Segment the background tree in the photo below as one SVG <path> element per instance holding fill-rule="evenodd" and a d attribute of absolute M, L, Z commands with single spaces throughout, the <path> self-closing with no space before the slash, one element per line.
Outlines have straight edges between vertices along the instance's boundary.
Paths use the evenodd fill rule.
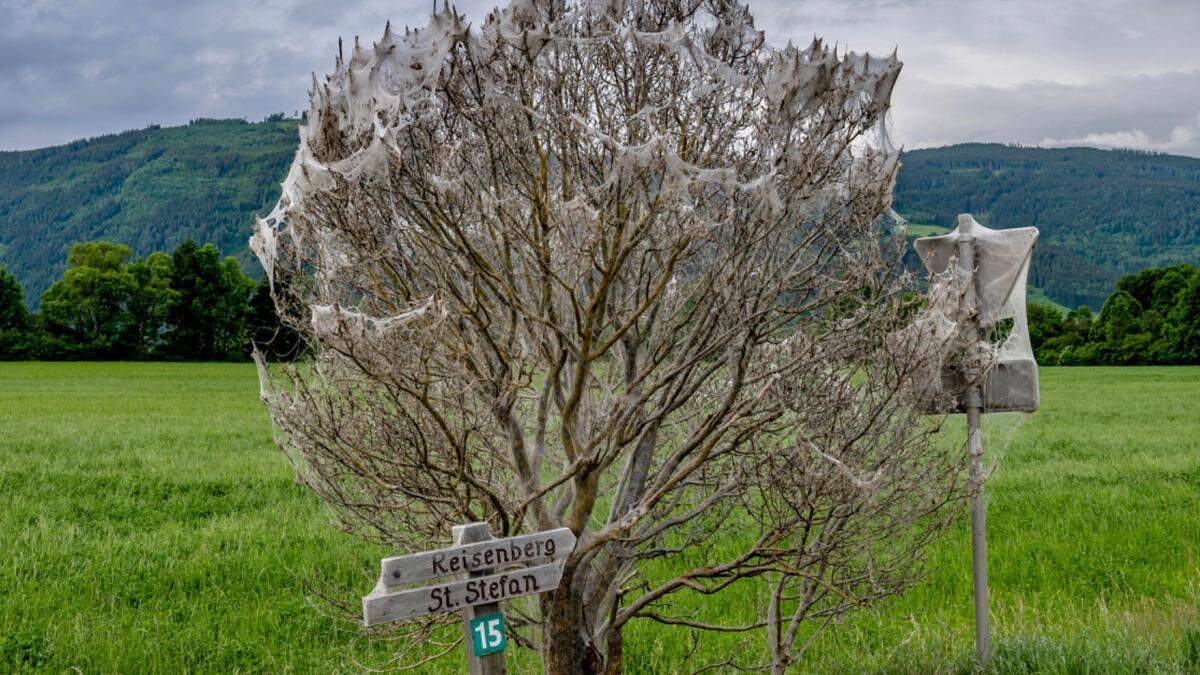
<path fill-rule="evenodd" d="M 1189 276 L 1189 266 L 1180 266 L 1173 268 L 1164 268 L 1163 272 L 1155 282 L 1149 298 L 1137 298 L 1143 305 L 1162 315 L 1169 313 L 1176 306 L 1180 293 L 1188 286 Z"/>
<path fill-rule="evenodd" d="M 161 355 L 164 343 L 165 324 L 172 306 L 179 299 L 179 292 L 172 288 L 173 270 L 172 256 L 162 252 L 154 252 L 146 257 L 128 265 L 127 270 L 134 279 L 135 287 L 130 297 L 128 306 L 131 328 L 131 342 L 134 346 L 133 358 L 145 358 Z"/>
<path fill-rule="evenodd" d="M 1171 323 L 1169 337 L 1174 361 L 1178 363 L 1200 363 L 1200 272 L 1192 275 L 1186 287 L 1179 292 L 1176 303 L 1170 314 Z"/>
<path fill-rule="evenodd" d="M 280 320 L 271 291 L 271 285 L 265 280 L 257 284 L 249 302 L 246 317 L 246 330 L 249 340 L 247 352 L 256 349 L 264 356 L 273 361 L 280 360 L 293 360 L 300 357 L 304 352 L 304 343 L 300 334 L 292 325 L 298 321 L 287 323 Z M 283 283 L 280 279 L 275 283 Z"/>
<path fill-rule="evenodd" d="M 0 360 L 9 360 L 27 357 L 28 346 L 27 342 L 30 325 L 30 317 L 24 302 L 23 291 L 16 279 L 4 266 L 0 265 Z"/>
<path fill-rule="evenodd" d="M 1061 327 L 1055 334 L 1049 335 L 1044 343 L 1040 344 L 1033 337 L 1034 332 L 1031 325 L 1031 340 L 1039 363 L 1050 365 L 1067 365 L 1092 362 L 1097 358 L 1094 346 L 1088 346 L 1094 320 L 1094 315 L 1089 307 L 1082 305 L 1066 314 Z"/>
<path fill-rule="evenodd" d="M 1143 350 L 1148 346 L 1143 339 L 1131 339 L 1140 334 L 1142 326 L 1141 322 L 1143 307 L 1129 292 L 1118 290 L 1105 303 L 1091 330 L 1092 341 L 1100 344 L 1099 355 L 1103 362 L 1111 364 L 1136 364 L 1142 362 L 1144 357 Z"/>
<path fill-rule="evenodd" d="M 566 525 L 580 537 L 557 590 L 508 607 L 518 643 L 537 645 L 549 673 L 620 670 L 624 630 L 634 621 L 657 621 L 692 630 L 766 631 L 773 670 L 787 670 L 823 624 L 852 609 L 905 588 L 915 580 L 924 546 L 944 527 L 965 492 L 961 449 L 932 445 L 920 403 L 934 394 L 943 353 L 958 354 L 957 286 L 942 284 L 914 324 L 899 261 L 903 241 L 881 229 L 897 167 L 896 154 L 877 142 L 900 65 L 896 59 L 839 53 L 817 41 L 805 49 L 768 47 L 742 5 L 720 0 L 583 3 L 536 0 L 496 9 L 477 31 L 449 8 L 436 13 L 425 30 L 385 35 L 373 48 L 358 46 L 312 94 L 312 108 L 279 205 L 251 239 L 270 279 L 291 275 L 297 324 L 316 350 L 310 367 L 263 372 L 264 397 L 303 480 L 336 508 L 348 528 L 407 552 L 447 542 L 451 524 L 484 519 L 501 535 Z M 764 590 L 763 615 L 738 624 L 683 612 L 679 595 L 754 591 Z M 455 619 L 442 616 L 406 629 L 414 642 Z"/>
<path fill-rule="evenodd" d="M 23 292 L 15 277 L 0 264 L 0 330 L 22 330 L 28 326 L 29 314 L 23 299 Z"/>
<path fill-rule="evenodd" d="M 188 240 L 172 253 L 171 287 L 177 295 L 168 312 L 164 351 L 173 358 L 204 360 L 226 360 L 239 358 L 245 346 L 245 314 L 248 298 L 254 284 L 239 271 L 235 258 L 222 256 L 212 244 L 201 247 Z"/>
<path fill-rule="evenodd" d="M 1048 342 L 1062 336 L 1064 329 L 1064 317 L 1056 308 L 1037 303 L 1029 303 L 1027 307 L 1027 313 L 1030 341 L 1035 351 L 1035 358 L 1042 363 L 1046 363 L 1047 351 L 1045 346 Z"/>
<path fill-rule="evenodd" d="M 136 331 L 128 306 L 138 283 L 125 267 L 133 251 L 126 246 L 103 241 L 72 244 L 68 257 L 68 267 L 62 278 L 51 285 L 42 296 L 40 306 L 44 327 L 62 355 L 73 358 L 117 358 L 133 350 L 131 340 Z"/>
<path fill-rule="evenodd" d="M 1089 309 L 1081 307 L 1062 318 L 1054 308 L 1030 304 L 1031 339 L 1039 362 L 1049 365 L 1136 364 L 1194 364 L 1200 362 L 1200 353 L 1194 349 L 1192 334 L 1195 318 L 1193 286 L 1200 277 L 1200 270 L 1189 263 L 1162 268 L 1149 268 L 1121 278 L 1116 285 L 1117 289 L 1105 303 L 1099 317 L 1094 317 Z"/>

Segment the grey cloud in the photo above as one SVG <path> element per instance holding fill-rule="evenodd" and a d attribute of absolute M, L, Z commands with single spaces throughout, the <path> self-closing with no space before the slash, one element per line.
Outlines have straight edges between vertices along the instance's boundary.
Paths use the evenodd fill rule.
<path fill-rule="evenodd" d="M 1197 142 L 1200 126 L 1196 123 L 1176 125 L 1166 139 L 1153 138 L 1141 129 L 1134 128 L 1122 131 L 1106 132 L 1093 132 L 1077 137 L 1064 139 L 1047 137 L 1038 144 L 1048 146 L 1068 146 L 1083 145 L 1107 148 L 1129 148 L 1177 154 L 1197 154 Z"/>
<path fill-rule="evenodd" d="M 1128 76 L 1200 68 L 1200 50 L 1193 49 L 1194 37 L 1200 25 L 1200 4 L 1191 0 L 910 0 L 812 0 L 805 2 L 751 2 L 770 37 L 806 38 L 815 33 L 859 51 L 890 52 L 897 44 L 910 75 L 937 82 L 1007 86 L 1034 80 L 1080 83 L 1110 76 Z"/>
<path fill-rule="evenodd" d="M 1193 47 L 1200 24 L 1200 3 L 1192 0 L 1054 0 L 1010 0 L 1002 2 L 979 0 L 850 0 L 815 0 L 801 3 L 759 3 L 759 23 L 773 40 L 806 39 L 814 33 L 858 51 L 889 52 L 896 44 L 905 67 L 893 99 L 897 138 L 911 148 L 974 140 L 1051 145 L 1083 145 L 1131 147 L 1200 156 L 1200 51 Z"/>
<path fill-rule="evenodd" d="M 1150 76 L 1114 77 L 1079 86 L 1048 82 L 1032 82 L 1010 87 L 958 86 L 902 77 L 894 98 L 894 119 L 898 140 L 910 147 L 925 147 L 966 140 L 1011 142 L 1034 145 L 1089 145 L 1101 147 L 1125 147 L 1200 156 L 1200 70 Z"/>
<path fill-rule="evenodd" d="M 771 42 L 807 41 L 814 33 L 859 51 L 890 52 L 897 44 L 906 66 L 894 100 L 898 137 L 910 147 L 977 139 L 1045 143 L 1129 144 L 1197 155 L 1197 100 L 1200 51 L 1190 47 L 1200 23 L 1200 3 L 1188 1 L 976 0 L 749 0 Z M 151 0 L 0 0 L 0 149 L 31 148 L 155 123 L 176 124 L 201 116 L 241 116 L 256 120 L 272 112 L 303 110 L 311 71 L 322 73 L 330 68 L 338 37 L 374 39 L 389 17 L 397 25 L 423 25 L 429 10 L 428 0 L 285 0 L 166 2 Z M 457 7 L 477 22 L 497 0 L 464 0 Z"/>
<path fill-rule="evenodd" d="M 191 3 L 163 3 L 130 1 L 21 4 L 0 0 L 0 109 L 0 149 L 25 148 L 69 141 L 78 137 L 140 127 L 151 123 L 176 124 L 200 116 L 259 118 L 273 112 L 303 109 L 311 70 L 323 71 L 332 63 L 338 36 L 358 33 L 381 34 L 389 3 L 360 3 L 350 12 L 334 3 L 314 3 L 314 10 L 298 13 L 309 21 L 299 21 L 293 4 L 282 2 L 233 3 L 213 0 Z M 413 19 L 425 14 L 409 6 Z"/>

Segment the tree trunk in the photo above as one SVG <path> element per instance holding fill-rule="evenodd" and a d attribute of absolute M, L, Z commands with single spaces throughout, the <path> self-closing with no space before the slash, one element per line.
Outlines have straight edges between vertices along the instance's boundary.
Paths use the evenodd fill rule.
<path fill-rule="evenodd" d="M 605 665 L 605 671 L 606 675 L 617 675 L 622 671 L 623 643 L 623 633 L 620 627 L 614 627 L 610 626 L 607 637 L 607 649 Z M 617 612 L 613 611 L 614 617 Z"/>
<path fill-rule="evenodd" d="M 603 662 L 601 655 L 591 641 L 585 638 L 582 607 L 579 595 L 574 588 L 572 576 L 565 570 L 562 583 L 556 590 L 542 596 L 541 605 L 543 616 L 543 664 L 548 675 L 597 675 L 602 672 Z"/>

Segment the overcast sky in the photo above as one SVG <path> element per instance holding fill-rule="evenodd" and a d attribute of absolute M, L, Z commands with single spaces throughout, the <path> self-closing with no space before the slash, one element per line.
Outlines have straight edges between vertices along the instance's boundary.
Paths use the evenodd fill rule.
<path fill-rule="evenodd" d="M 896 45 L 905 66 L 893 100 L 896 137 L 909 149 L 965 141 L 997 141 L 1029 144 L 1119 146 L 1200 156 L 1200 0 L 1009 1 L 931 0 L 752 0 L 750 5 L 771 43 L 806 42 L 815 34 L 858 51 L 889 54 Z M 0 0 L 0 149 L 26 149 L 154 124 L 175 125 L 196 117 L 243 117 L 256 121 L 270 113 L 303 110 L 311 71 L 329 71 L 338 36 L 376 38 L 388 17 L 398 24 L 424 25 L 428 0 L 196 0 L 189 2 L 138 0 Z M 458 0 L 458 8 L 477 21 L 497 0 Z"/>

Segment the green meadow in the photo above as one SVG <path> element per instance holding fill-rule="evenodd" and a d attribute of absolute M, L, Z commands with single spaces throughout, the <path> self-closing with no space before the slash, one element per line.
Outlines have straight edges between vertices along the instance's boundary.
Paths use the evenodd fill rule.
<path fill-rule="evenodd" d="M 356 672 L 387 665 L 390 645 L 339 616 L 316 592 L 331 593 L 353 605 L 372 587 L 384 550 L 339 532 L 315 497 L 295 482 L 260 405 L 254 368 L 244 364 L 31 364 L 0 365 L 0 672 Z M 995 673 L 1200 672 L 1200 368 L 1129 368 L 1043 368 L 1041 412 L 988 420 L 990 569 Z M 964 520 L 931 553 L 929 576 L 915 590 L 827 629 L 802 665 L 809 672 L 970 672 L 973 647 L 969 543 Z M 762 644 L 727 635 L 693 640 L 684 632 L 641 623 L 627 639 L 626 664 L 633 673 L 676 672 L 737 653 L 754 654 Z M 753 615 L 757 599 L 750 589 L 695 607 L 699 614 L 738 620 Z M 533 661 L 518 656 L 510 661 L 514 673 L 531 670 Z M 441 662 L 446 673 L 462 671 L 461 655 Z"/>

